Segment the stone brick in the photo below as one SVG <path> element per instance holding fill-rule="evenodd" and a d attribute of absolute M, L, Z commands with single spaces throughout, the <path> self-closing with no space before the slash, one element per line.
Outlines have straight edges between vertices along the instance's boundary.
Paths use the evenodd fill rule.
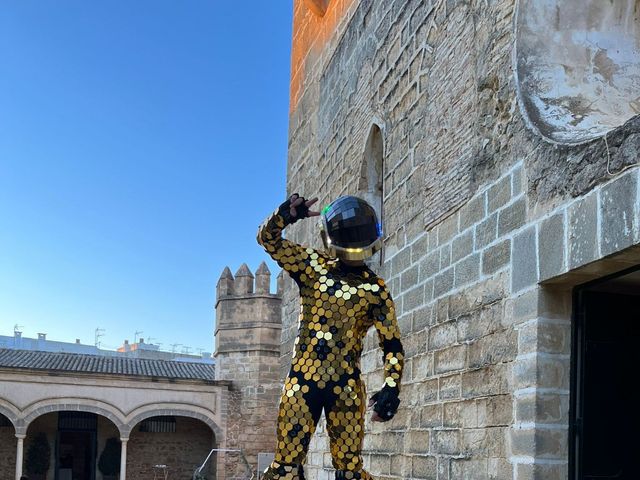
<path fill-rule="evenodd" d="M 522 166 L 518 166 L 512 173 L 512 195 L 517 196 L 524 192 L 524 185 L 525 181 L 524 176 L 524 170 Z"/>
<path fill-rule="evenodd" d="M 485 248 L 489 244 L 497 238 L 498 224 L 498 213 L 494 213 L 484 220 L 475 227 L 475 247 L 477 250 Z"/>
<path fill-rule="evenodd" d="M 543 281 L 558 275 L 564 271 L 565 253 L 565 239 L 564 218 L 564 214 L 557 214 L 547 219 L 543 220 L 539 228 L 538 235 L 538 252 L 540 275 L 540 280 Z"/>
<path fill-rule="evenodd" d="M 455 264 L 454 269 L 454 286 L 457 288 L 469 283 L 475 282 L 479 278 L 480 266 L 480 253 L 471 255 Z"/>
<path fill-rule="evenodd" d="M 407 270 L 401 274 L 401 283 L 400 289 L 404 292 L 414 287 L 418 282 L 418 275 L 419 265 L 415 264 Z"/>
<path fill-rule="evenodd" d="M 418 455 L 412 457 L 412 478 L 428 480 L 436 480 L 436 457 L 430 456 L 416 456 Z"/>
<path fill-rule="evenodd" d="M 538 279 L 538 274 L 536 248 L 536 236 L 535 227 L 530 227 L 514 237 L 513 250 L 512 285 L 512 290 L 516 292 L 530 286 L 534 285 Z"/>
<path fill-rule="evenodd" d="M 412 289 L 402 296 L 402 312 L 409 312 L 415 309 L 420 306 L 424 304 L 424 285 L 420 285 Z"/>
<path fill-rule="evenodd" d="M 414 241 L 411 245 L 411 264 L 417 264 L 421 258 L 422 258 L 428 253 L 429 249 L 429 241 L 428 234 L 425 232 Z"/>
<path fill-rule="evenodd" d="M 419 426 L 422 428 L 426 428 L 441 427 L 443 424 L 443 406 L 440 402 L 436 404 L 432 404 L 419 407 L 420 415 L 420 421 Z"/>
<path fill-rule="evenodd" d="M 435 298 L 439 297 L 449 291 L 453 288 L 454 278 L 454 271 L 453 266 L 436 275 L 434 282 L 434 296 Z"/>
<path fill-rule="evenodd" d="M 597 196 L 594 193 L 580 200 L 569 206 L 568 213 L 568 231 L 569 269 L 573 269 L 583 265 L 597 258 L 599 250 L 598 246 L 597 225 Z"/>
<path fill-rule="evenodd" d="M 511 240 L 507 239 L 488 248 L 482 252 L 482 273 L 485 275 L 490 275 L 494 273 L 509 264 L 511 257 Z"/>
<path fill-rule="evenodd" d="M 464 368 L 466 361 L 466 353 L 467 345 L 457 345 L 441 350 L 434 352 L 435 370 L 436 373 L 444 373 L 457 370 L 460 370 Z"/>
<path fill-rule="evenodd" d="M 465 398 L 504 394 L 508 392 L 509 382 L 509 374 L 507 366 L 503 364 L 487 366 L 476 370 L 471 370 L 467 371 L 462 374 L 462 397 Z"/>
<path fill-rule="evenodd" d="M 458 318 L 457 322 L 458 332 L 458 341 L 463 342 L 476 339 L 494 332 L 498 329 L 502 327 L 501 322 L 504 310 L 501 304 L 495 304 L 475 311 L 471 314 Z"/>
<path fill-rule="evenodd" d="M 460 449 L 460 430 L 433 430 L 431 437 L 431 452 L 438 454 L 446 454 L 453 455 L 459 453 Z"/>
<path fill-rule="evenodd" d="M 457 340 L 457 325 L 453 320 L 433 326 L 429 331 L 428 350 L 438 350 L 455 344 Z"/>
<path fill-rule="evenodd" d="M 479 458 L 475 459 L 471 458 L 461 459 L 456 458 L 451 460 L 451 472 L 450 480 L 488 480 L 487 459 L 485 458 Z"/>
<path fill-rule="evenodd" d="M 485 217 L 485 194 L 483 194 L 473 198 L 460 209 L 460 229 L 464 230 L 473 226 Z"/>
<path fill-rule="evenodd" d="M 509 394 L 497 395 L 481 398 L 476 400 L 478 415 L 478 426 L 508 426 L 512 424 L 513 420 L 513 397 Z"/>
<path fill-rule="evenodd" d="M 639 201 L 637 197 L 637 175 L 627 174 L 615 180 L 601 190 L 600 195 L 601 239 L 600 237 L 602 255 L 607 255 L 621 250 L 633 244 L 634 238 L 634 233 L 638 228 L 638 220 L 636 216 L 636 209 Z"/>
<path fill-rule="evenodd" d="M 526 202 L 524 198 L 521 198 L 499 211 L 498 224 L 498 236 L 500 237 L 509 233 L 523 226 L 526 220 Z"/>
<path fill-rule="evenodd" d="M 470 344 L 468 350 L 468 367 L 475 368 L 490 364 L 513 361 L 517 353 L 517 332 L 511 329 L 507 329 L 484 336 Z"/>
<path fill-rule="evenodd" d="M 440 252 L 438 249 L 437 251 L 429 253 L 426 257 L 421 260 L 419 267 L 419 279 L 425 279 L 431 277 L 439 271 L 440 267 Z"/>
<path fill-rule="evenodd" d="M 451 265 L 452 257 L 452 246 L 450 242 L 440 248 L 440 269 L 443 270 L 447 267 Z"/>
<path fill-rule="evenodd" d="M 491 213 L 497 210 L 509 202 L 511 195 L 511 176 L 506 176 L 488 189 L 488 212 Z"/>
<path fill-rule="evenodd" d="M 451 240 L 458 232 L 459 213 L 450 216 L 438 225 L 438 245 L 443 245 Z"/>
<path fill-rule="evenodd" d="M 443 376 L 439 378 L 439 392 L 438 397 L 440 400 L 444 400 L 455 399 L 460 398 L 461 392 L 461 374 L 452 374 L 454 375 Z"/>
<path fill-rule="evenodd" d="M 474 233 L 471 228 L 453 239 L 452 246 L 452 261 L 454 263 L 470 254 L 473 250 L 474 238 Z"/>
<path fill-rule="evenodd" d="M 474 428 L 478 426 L 478 414 L 477 405 L 475 400 L 464 400 L 466 401 L 449 402 L 445 403 L 443 413 L 443 426 L 447 428 Z"/>

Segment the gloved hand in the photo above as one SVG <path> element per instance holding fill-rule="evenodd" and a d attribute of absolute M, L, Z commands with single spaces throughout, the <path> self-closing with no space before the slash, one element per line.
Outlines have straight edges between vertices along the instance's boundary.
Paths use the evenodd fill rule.
<path fill-rule="evenodd" d="M 316 216 L 320 214 L 320 212 L 312 211 L 308 208 L 317 201 L 317 197 L 310 200 L 307 200 L 295 192 L 287 201 L 280 205 L 278 212 L 284 219 L 287 224 L 292 224 L 301 219 L 311 216 Z"/>
<path fill-rule="evenodd" d="M 385 422 L 393 418 L 397 410 L 400 403 L 399 397 L 399 389 L 396 387 L 392 387 L 385 385 L 382 389 L 371 397 L 369 404 L 370 407 L 373 406 L 374 413 L 372 419 L 374 421 L 378 421 Z"/>

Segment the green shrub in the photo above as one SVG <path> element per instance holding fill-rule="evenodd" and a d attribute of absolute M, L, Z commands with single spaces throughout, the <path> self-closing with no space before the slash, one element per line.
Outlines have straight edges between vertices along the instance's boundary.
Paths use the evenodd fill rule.
<path fill-rule="evenodd" d="M 114 437 L 107 439 L 105 447 L 100 456 L 98 464 L 98 468 L 103 475 L 116 475 L 120 472 L 121 449 L 121 443 L 117 438 Z"/>

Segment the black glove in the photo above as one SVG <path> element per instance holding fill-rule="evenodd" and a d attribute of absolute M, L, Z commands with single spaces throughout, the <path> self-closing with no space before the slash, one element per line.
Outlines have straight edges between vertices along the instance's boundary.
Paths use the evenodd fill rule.
<path fill-rule="evenodd" d="M 292 224 L 301 219 L 305 218 L 309 216 L 309 208 L 306 204 L 306 199 L 295 192 L 291 197 L 282 204 L 280 206 L 278 210 L 278 214 L 282 216 L 287 224 Z M 291 203 L 298 198 L 302 198 L 302 203 L 301 203 L 295 207 L 296 215 L 294 216 L 291 215 Z"/>
<path fill-rule="evenodd" d="M 398 397 L 399 393 L 399 389 L 396 387 L 392 387 L 385 385 L 382 389 L 370 398 L 375 402 L 373 406 L 374 411 L 378 414 L 382 421 L 387 421 L 393 418 L 393 417 L 397 411 L 400 401 Z"/>

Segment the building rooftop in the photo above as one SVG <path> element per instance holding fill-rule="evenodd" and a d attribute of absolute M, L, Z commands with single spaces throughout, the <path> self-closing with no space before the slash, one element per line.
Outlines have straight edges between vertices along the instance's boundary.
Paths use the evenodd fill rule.
<path fill-rule="evenodd" d="M 104 374 L 129 376 L 152 377 L 175 379 L 196 380 L 215 381 L 214 365 L 202 363 L 192 363 L 183 361 L 157 360 L 137 358 L 93 355 L 58 352 L 52 352 L 6 349 L 0 349 L 0 369 L 5 368 L 35 370 L 63 372 Z"/>

